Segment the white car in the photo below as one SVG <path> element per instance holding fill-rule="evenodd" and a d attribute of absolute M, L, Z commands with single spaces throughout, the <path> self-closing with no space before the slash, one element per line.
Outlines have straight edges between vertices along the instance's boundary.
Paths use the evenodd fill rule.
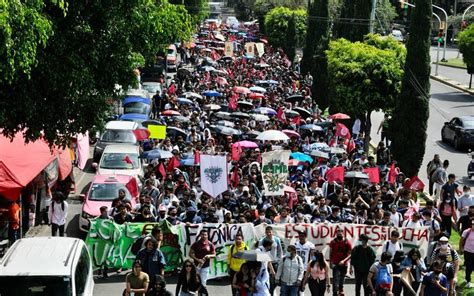
<path fill-rule="evenodd" d="M 97 168 L 97 174 L 102 175 L 116 175 L 116 174 L 133 176 L 137 178 L 137 183 L 140 184 L 140 178 L 142 178 L 144 173 L 141 159 L 139 157 L 139 147 L 135 145 L 126 144 L 122 145 L 110 145 L 105 148 L 99 163 L 93 163 L 93 167 Z"/>
<path fill-rule="evenodd" d="M 105 148 L 109 145 L 125 144 L 129 144 L 138 145 L 137 139 L 133 132 L 140 127 L 137 122 L 129 121 L 111 121 L 106 124 L 104 133 L 100 137 L 97 143 L 94 148 L 93 154 L 93 158 L 94 162 L 99 162 L 103 152 Z"/>
<path fill-rule="evenodd" d="M 155 96 L 157 92 L 161 94 L 162 90 L 162 86 L 161 83 L 157 82 L 144 82 L 142 83 L 143 89 L 145 89 L 148 93 L 150 97 L 151 97 Z"/>
<path fill-rule="evenodd" d="M 238 28 L 239 24 L 239 23 L 238 19 L 234 16 L 231 16 L 227 17 L 226 21 L 226 25 L 231 28 Z"/>
<path fill-rule="evenodd" d="M 35 237 L 21 239 L 15 242 L 5 255 L 0 263 L 0 295 L 23 296 L 21 295 L 82 296 L 92 296 L 94 286 L 92 264 L 91 257 L 85 244 L 82 240 L 74 238 L 62 237 Z"/>
<path fill-rule="evenodd" d="M 391 36 L 395 39 L 400 42 L 404 42 L 404 38 L 402 32 L 399 30 L 392 30 L 392 31 L 390 35 Z"/>

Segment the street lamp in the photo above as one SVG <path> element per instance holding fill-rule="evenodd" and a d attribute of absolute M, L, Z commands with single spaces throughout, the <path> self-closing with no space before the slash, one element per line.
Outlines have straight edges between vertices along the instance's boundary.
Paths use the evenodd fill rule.
<path fill-rule="evenodd" d="M 445 35 L 444 42 L 443 53 L 443 57 L 441 61 L 446 62 L 446 51 L 447 35 L 448 17 L 447 12 L 442 8 L 436 5 L 432 4 L 432 7 L 436 8 L 440 10 L 444 13 L 446 22 L 445 21 L 446 26 L 444 34 Z M 400 0 L 400 2 L 412 7 L 416 7 L 416 6 L 405 1 L 404 0 Z"/>

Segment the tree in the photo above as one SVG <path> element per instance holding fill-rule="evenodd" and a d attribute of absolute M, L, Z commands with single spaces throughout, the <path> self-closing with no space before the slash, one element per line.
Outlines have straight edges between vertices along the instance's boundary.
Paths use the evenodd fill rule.
<path fill-rule="evenodd" d="M 302 47 L 305 39 L 306 29 L 306 22 L 307 14 L 305 10 L 303 9 L 292 10 L 288 8 L 284 7 L 277 7 L 268 12 L 265 17 L 265 21 L 266 33 L 268 37 L 269 41 L 273 46 L 277 47 L 285 48 L 287 43 L 286 39 L 287 35 L 288 23 L 289 19 L 293 17 L 295 21 L 296 35 L 296 47 Z"/>
<path fill-rule="evenodd" d="M 191 17 L 192 23 L 196 25 L 200 24 L 203 20 L 205 20 L 209 13 L 208 2 L 207 0 L 170 0 L 171 5 L 172 4 L 179 5 L 184 5 L 188 13 Z"/>
<path fill-rule="evenodd" d="M 458 37 L 459 50 L 463 55 L 463 60 L 465 64 L 466 64 L 468 69 L 474 69 L 474 25 L 470 25 L 459 34 Z"/>
<path fill-rule="evenodd" d="M 330 42 L 329 48 L 326 52 L 328 60 L 328 70 L 331 95 L 331 102 L 337 110 L 354 116 L 364 116 L 361 120 L 366 120 L 366 142 L 370 142 L 370 130 L 371 126 L 370 117 L 372 111 L 385 111 L 393 109 L 395 105 L 395 98 L 399 95 L 401 87 L 401 80 L 403 76 L 403 63 L 405 56 L 405 49 L 393 38 L 383 38 L 378 35 L 367 35 L 364 42 L 352 42 L 342 39 Z"/>
<path fill-rule="evenodd" d="M 403 77 L 401 94 L 397 100 L 393 114 L 394 119 L 390 125 L 392 129 L 392 152 L 400 167 L 407 177 L 411 177 L 417 174 L 421 166 L 425 150 L 426 132 L 429 113 L 430 73 L 430 54 L 429 56 L 430 44 L 432 9 L 431 0 L 416 0 L 416 6 L 413 11 L 410 26 L 410 37 L 407 44 L 407 54 L 404 68 L 405 72 Z"/>
<path fill-rule="evenodd" d="M 302 67 L 302 71 L 305 75 L 309 71 L 314 78 L 313 80 L 312 93 L 313 99 L 318 103 L 320 108 L 325 109 L 328 105 L 329 94 L 328 96 L 327 59 L 325 52 L 328 48 L 329 42 L 329 9 L 328 0 L 315 0 L 315 2 L 311 4 L 308 19 L 308 24 L 306 42 L 303 54 Z"/>
<path fill-rule="evenodd" d="M 288 21 L 288 25 L 286 33 L 286 37 L 285 52 L 287 55 L 289 60 L 293 63 L 296 55 L 296 45 L 297 41 L 296 28 L 295 17 L 293 14 Z"/>
<path fill-rule="evenodd" d="M 355 0 L 342 0 L 340 11 L 340 13 L 335 20 L 334 31 L 334 37 L 339 38 L 344 38 L 351 41 L 351 35 L 353 23 L 352 23 L 351 19 L 353 19 L 355 6 Z"/>
<path fill-rule="evenodd" d="M 374 25 L 374 32 L 384 35 L 391 32 L 391 28 L 393 21 L 398 15 L 395 6 L 388 0 L 378 0 L 376 8 L 376 19 Z"/>
<path fill-rule="evenodd" d="M 352 25 L 351 35 L 349 40 L 354 41 L 361 41 L 365 38 L 363 37 L 370 32 L 370 19 L 372 4 L 372 0 L 355 0 L 354 3 L 355 5 L 353 18 L 355 19 L 353 27 Z"/>
<path fill-rule="evenodd" d="M 146 58 L 154 58 L 157 51 L 176 41 L 189 39 L 192 32 L 190 17 L 183 6 L 176 6 L 162 0 L 160 6 L 153 0 L 123 0 L 119 1 L 67 1 L 67 15 L 59 6 L 48 4 L 44 6 L 44 13 L 51 23 L 52 32 L 44 47 L 36 47 L 35 61 L 28 75 L 16 75 L 13 84 L 0 80 L 0 126 L 4 135 L 13 136 L 19 131 L 23 132 L 28 140 L 36 140 L 41 135 L 51 143 L 66 144 L 71 135 L 84 132 L 101 123 L 106 118 L 110 107 L 106 102 L 108 98 L 117 94 L 116 86 L 120 84 L 124 90 L 138 83 L 133 70 L 144 63 Z M 15 51 L 22 48 L 15 46 Z"/>

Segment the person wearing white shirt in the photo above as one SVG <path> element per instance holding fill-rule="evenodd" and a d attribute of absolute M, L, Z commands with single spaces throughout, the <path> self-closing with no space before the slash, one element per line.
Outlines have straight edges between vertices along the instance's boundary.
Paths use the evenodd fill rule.
<path fill-rule="evenodd" d="M 470 187 L 466 185 L 463 188 L 463 194 L 458 200 L 457 206 L 460 213 L 460 217 L 464 216 L 468 214 L 468 210 L 471 205 L 474 205 L 474 198 L 470 193 Z"/>
<path fill-rule="evenodd" d="M 397 251 L 402 250 L 403 252 L 403 245 L 399 240 L 400 235 L 398 231 L 397 230 L 393 230 L 391 233 L 390 240 L 386 241 L 383 245 L 383 252 L 390 252 L 390 254 L 395 254 L 396 252 Z"/>
<path fill-rule="evenodd" d="M 56 192 L 53 198 L 53 202 L 51 204 L 49 208 L 48 216 L 49 218 L 49 222 L 51 225 L 52 232 L 52 236 L 56 236 L 58 229 L 59 231 L 59 236 L 64 236 L 64 231 L 66 222 L 68 207 L 68 203 L 64 200 L 65 198 L 63 194 L 59 192 Z"/>

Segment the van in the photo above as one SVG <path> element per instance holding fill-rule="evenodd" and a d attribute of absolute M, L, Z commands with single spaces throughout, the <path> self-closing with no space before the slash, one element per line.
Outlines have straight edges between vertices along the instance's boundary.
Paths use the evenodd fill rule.
<path fill-rule="evenodd" d="M 91 257 L 85 244 L 82 240 L 74 238 L 60 237 L 34 237 L 21 239 L 15 242 L 0 262 L 0 295 L 17 296 L 32 295 L 37 296 L 41 295 L 56 296 L 92 296 L 94 286 L 92 264 Z"/>
<path fill-rule="evenodd" d="M 176 70 L 177 66 L 177 49 L 175 45 L 174 44 L 170 44 L 167 51 L 166 61 L 167 69 L 170 70 Z"/>

